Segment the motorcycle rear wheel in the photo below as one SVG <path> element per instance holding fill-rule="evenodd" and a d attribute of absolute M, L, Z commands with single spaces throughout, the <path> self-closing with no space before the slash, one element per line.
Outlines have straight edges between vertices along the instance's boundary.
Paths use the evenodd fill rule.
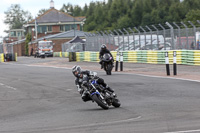
<path fill-rule="evenodd" d="M 119 100 L 120 99 L 114 99 L 113 103 L 112 104 L 113 106 L 117 108 L 121 106 L 121 104 Z"/>

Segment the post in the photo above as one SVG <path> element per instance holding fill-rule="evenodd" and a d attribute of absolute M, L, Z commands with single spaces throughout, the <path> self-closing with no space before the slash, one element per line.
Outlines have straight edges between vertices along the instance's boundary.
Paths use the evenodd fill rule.
<path fill-rule="evenodd" d="M 164 44 L 166 44 L 166 30 L 160 23 L 159 26 L 163 29 L 164 35 Z M 164 50 L 166 50 L 166 45 L 164 45 Z"/>
<path fill-rule="evenodd" d="M 145 27 L 150 31 L 151 37 L 151 50 L 153 50 L 153 46 L 152 41 L 153 43 L 152 34 L 152 30 L 146 25 Z"/>
<path fill-rule="evenodd" d="M 178 29 L 179 40 L 179 44 L 177 44 L 181 46 L 181 50 L 182 48 L 181 37 L 180 32 L 180 28 L 174 21 L 173 23 Z M 176 47 L 177 47 L 177 46 L 176 45 Z M 178 48 L 179 48 L 179 47 L 178 46 Z"/>
<path fill-rule="evenodd" d="M 177 71 L 176 60 L 176 51 L 173 51 L 173 69 L 174 75 L 177 75 Z"/>
<path fill-rule="evenodd" d="M 120 57 L 120 71 L 123 71 L 123 52 L 121 52 Z"/>
<path fill-rule="evenodd" d="M 37 41 L 37 18 L 35 16 L 35 38 L 36 36 L 35 40 Z"/>
<path fill-rule="evenodd" d="M 119 46 L 119 33 L 115 30 L 113 31 L 117 34 L 118 38 L 118 48 Z"/>
<path fill-rule="evenodd" d="M 135 51 L 135 35 L 133 30 L 129 27 L 128 29 L 133 33 L 133 47 Z"/>
<path fill-rule="evenodd" d="M 181 23 L 185 28 L 186 35 L 187 39 L 187 49 L 189 49 L 189 45 L 188 36 L 188 29 L 187 25 L 185 25 L 182 21 Z"/>
<path fill-rule="evenodd" d="M 168 23 L 170 22 L 166 22 L 166 24 L 170 29 L 171 33 L 172 45 L 172 49 L 175 49 L 174 36 L 174 30 L 173 26 Z"/>
<path fill-rule="evenodd" d="M 129 33 L 124 27 L 123 29 L 126 33 L 127 36 L 128 34 L 128 51 L 129 49 Z"/>
<path fill-rule="evenodd" d="M 144 38 L 145 36 L 145 46 L 144 44 L 145 48 L 146 51 L 146 32 L 142 26 L 140 26 L 140 27 L 144 33 L 145 34 Z"/>
<path fill-rule="evenodd" d="M 115 71 L 118 71 L 118 67 L 119 57 L 119 52 L 117 52 L 116 63 Z"/>
<path fill-rule="evenodd" d="M 193 44 L 194 45 L 190 47 L 193 49 L 196 49 L 197 44 L 196 43 L 196 26 L 190 21 L 187 22 L 189 23 L 193 26 L 194 36 L 194 41 L 191 45 Z"/>
<path fill-rule="evenodd" d="M 139 34 L 139 46 L 141 49 L 141 36 L 140 38 L 141 32 L 139 30 L 139 28 L 138 30 L 135 26 L 134 28 Z"/>
<path fill-rule="evenodd" d="M 118 30 L 123 36 L 123 52 L 124 50 L 124 34 L 119 28 Z"/>
<path fill-rule="evenodd" d="M 168 77 L 170 74 L 169 61 L 168 53 L 167 51 L 165 54 L 165 58 L 166 70 Z"/>
<path fill-rule="evenodd" d="M 111 45 L 114 45 L 115 47 L 115 37 L 114 33 L 110 30 L 109 31 L 112 38 Z"/>
<path fill-rule="evenodd" d="M 103 39 L 105 41 L 103 41 L 106 46 L 107 41 L 106 40 L 105 35 L 103 31 L 100 31 L 101 35 L 102 33 Z"/>
<path fill-rule="evenodd" d="M 155 25 L 152 25 L 152 26 L 157 32 L 157 47 L 159 51 L 159 32 Z M 164 43 L 164 45 L 165 45 L 165 44 Z"/>
<path fill-rule="evenodd" d="M 110 51 L 111 49 L 110 36 L 110 35 L 106 30 L 105 32 L 108 38 L 108 41 L 109 45 L 107 46 Z M 110 47 L 110 48 L 109 49 L 109 47 Z"/>

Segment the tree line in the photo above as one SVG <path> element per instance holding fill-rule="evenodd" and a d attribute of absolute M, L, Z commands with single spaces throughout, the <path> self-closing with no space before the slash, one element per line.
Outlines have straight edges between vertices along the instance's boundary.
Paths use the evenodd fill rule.
<path fill-rule="evenodd" d="M 89 5 L 85 4 L 85 6 L 81 7 L 78 5 L 73 5 L 69 3 L 63 5 L 60 11 L 65 12 L 71 12 L 75 16 L 86 16 L 86 21 L 84 25 L 84 31 L 94 31 L 109 30 L 126 28 L 131 27 L 136 27 L 155 24 L 154 25 L 161 23 L 162 25 L 166 22 L 175 22 L 180 23 L 181 21 L 186 22 L 190 21 L 197 25 L 199 24 L 195 21 L 200 19 L 200 0 L 108 0 L 107 2 L 103 1 L 90 2 Z M 14 29 L 21 28 L 23 24 L 27 23 L 32 18 L 29 12 L 26 12 L 20 9 L 20 5 L 16 6 L 17 5 L 12 5 L 10 9 L 6 13 L 6 18 L 4 22 L 10 26 L 10 29 Z M 48 9 L 42 9 L 38 12 L 38 16 L 44 13 Z"/>

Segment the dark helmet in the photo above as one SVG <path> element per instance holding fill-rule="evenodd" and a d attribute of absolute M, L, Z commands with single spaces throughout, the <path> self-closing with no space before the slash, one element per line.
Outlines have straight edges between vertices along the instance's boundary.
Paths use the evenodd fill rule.
<path fill-rule="evenodd" d="M 107 49 L 106 45 L 104 44 L 102 44 L 101 47 L 102 51 L 103 50 Z"/>
<path fill-rule="evenodd" d="M 80 66 L 75 65 L 72 69 L 72 73 L 73 73 L 75 77 L 80 77 L 81 73 L 81 71 L 82 71 Z"/>

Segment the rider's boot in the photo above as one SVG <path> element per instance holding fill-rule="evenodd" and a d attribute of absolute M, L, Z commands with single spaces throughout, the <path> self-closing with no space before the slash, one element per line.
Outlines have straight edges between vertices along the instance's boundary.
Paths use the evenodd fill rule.
<path fill-rule="evenodd" d="M 111 91 L 111 95 L 114 97 L 116 97 L 116 94 L 115 94 L 113 89 L 108 86 L 106 86 L 106 88 L 110 93 Z"/>

